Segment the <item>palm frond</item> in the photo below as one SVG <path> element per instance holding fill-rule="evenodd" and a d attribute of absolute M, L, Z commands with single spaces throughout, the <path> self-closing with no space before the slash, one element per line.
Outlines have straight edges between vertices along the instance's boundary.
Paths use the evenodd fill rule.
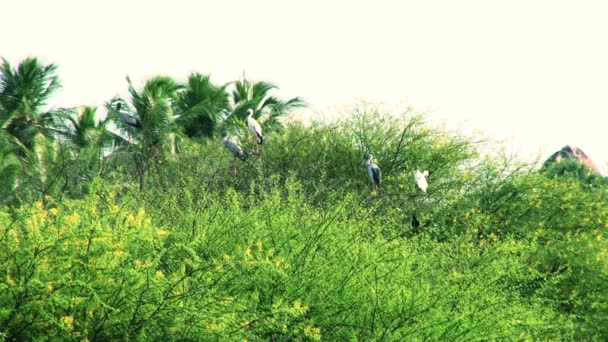
<path fill-rule="evenodd" d="M 0 101 L 9 112 L 18 112 L 19 115 L 25 115 L 29 117 L 34 118 L 45 104 L 48 99 L 54 92 L 60 88 L 60 83 L 59 78 L 56 74 L 57 68 L 53 63 L 45 66 L 40 64 L 36 58 L 27 58 L 20 63 L 15 70 L 6 59 L 2 58 L 3 62 L 0 68 Z"/>

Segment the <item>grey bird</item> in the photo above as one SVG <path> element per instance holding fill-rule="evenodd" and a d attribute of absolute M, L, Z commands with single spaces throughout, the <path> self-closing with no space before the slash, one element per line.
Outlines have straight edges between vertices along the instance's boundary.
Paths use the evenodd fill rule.
<path fill-rule="evenodd" d="M 138 128 L 142 128 L 142 126 L 141 121 L 134 117 L 121 110 L 121 104 L 119 101 L 116 106 L 116 110 L 120 119 L 126 124 L 133 127 Z"/>
<path fill-rule="evenodd" d="M 369 154 L 368 153 L 365 160 L 365 164 L 367 168 L 368 174 L 368 175 L 371 179 L 373 183 L 373 189 L 375 190 L 380 186 L 381 182 L 381 171 L 379 167 L 373 162 L 373 155 Z"/>
<path fill-rule="evenodd" d="M 238 141 L 234 138 L 229 138 L 227 132 L 223 132 L 222 135 L 222 141 L 225 147 L 236 157 L 242 160 L 242 161 L 246 161 L 249 156 L 245 150 L 241 147 Z"/>

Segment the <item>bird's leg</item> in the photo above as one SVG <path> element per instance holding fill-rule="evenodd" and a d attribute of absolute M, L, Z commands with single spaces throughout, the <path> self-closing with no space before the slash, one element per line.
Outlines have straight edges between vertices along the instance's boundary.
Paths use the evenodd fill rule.
<path fill-rule="evenodd" d="M 258 155 L 259 151 L 258 150 L 259 144 L 258 146 L 257 141 L 255 137 L 253 137 L 253 147 L 252 154 Z"/>
<path fill-rule="evenodd" d="M 236 162 L 235 164 L 234 159 L 232 164 L 233 170 L 233 176 L 236 177 L 237 177 L 238 173 L 237 172 Z"/>

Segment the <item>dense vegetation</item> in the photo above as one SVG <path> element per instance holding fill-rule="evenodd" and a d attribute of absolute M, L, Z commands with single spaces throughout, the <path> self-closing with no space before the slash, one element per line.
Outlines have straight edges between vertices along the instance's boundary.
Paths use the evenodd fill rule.
<path fill-rule="evenodd" d="M 99 118 L 92 107 L 45 112 L 44 102 L 60 84 L 54 67 L 29 58 L 14 69 L 4 60 L 0 82 L 0 339 L 131 340 L 514 340 L 608 340 L 608 253 L 605 232 L 608 225 L 608 189 L 605 179 L 574 162 L 560 162 L 540 171 L 509 158 L 468 137 L 428 127 L 422 115 L 409 110 L 399 113 L 385 113 L 377 106 L 364 103 L 354 106 L 346 119 L 330 123 L 286 123 L 280 119 L 303 103 L 298 99 L 284 101 L 270 95 L 273 84 L 244 80 L 216 87 L 206 75 L 192 74 L 184 84 L 167 77 L 153 77 L 139 90 L 129 82 L 130 99 L 109 99 L 106 118 Z M 244 149 L 253 149 L 244 121 L 246 108 L 253 108 L 265 131 L 264 149 L 244 162 L 235 159 L 218 140 L 224 130 L 240 135 Z M 372 152 L 383 172 L 383 184 L 374 197 L 362 160 Z M 428 195 L 418 191 L 411 175 L 417 169 L 430 171 Z M 142 124 L 136 127 L 123 124 L 115 110 L 117 102 Z M 411 225 L 413 213 L 421 223 L 418 228 Z"/>

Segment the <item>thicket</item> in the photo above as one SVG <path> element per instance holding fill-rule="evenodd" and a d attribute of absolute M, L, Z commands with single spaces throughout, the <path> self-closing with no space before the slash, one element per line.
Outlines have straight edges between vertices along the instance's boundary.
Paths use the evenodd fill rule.
<path fill-rule="evenodd" d="M 222 145 L 215 130 L 207 137 L 183 138 L 177 154 L 162 154 L 151 144 L 143 178 L 141 172 L 146 152 L 139 141 L 102 160 L 96 150 L 55 148 L 54 163 L 45 164 L 43 179 L 39 172 L 20 173 L 20 186 L 9 183 L 0 217 L 0 340 L 60 339 L 65 340 L 450 340 L 606 340 L 608 336 L 608 253 L 605 232 L 608 225 L 608 190 L 604 179 L 572 162 L 561 162 L 541 171 L 496 152 L 488 153 L 489 143 L 429 127 L 422 116 L 410 110 L 392 114 L 366 103 L 354 105 L 346 119 L 331 123 L 291 123 L 268 130 L 261 153 L 243 162 L 234 158 Z M 371 194 L 371 184 L 362 161 L 367 152 L 373 154 L 384 175 L 378 195 Z M 428 195 L 417 190 L 412 173 L 417 169 L 430 171 Z M 20 156 L 6 154 L 8 170 Z M 249 151 L 252 147 L 243 129 L 242 144 Z M 238 133 L 243 124 L 234 118 L 233 130 Z M 413 213 L 422 224 L 412 226 Z"/>

